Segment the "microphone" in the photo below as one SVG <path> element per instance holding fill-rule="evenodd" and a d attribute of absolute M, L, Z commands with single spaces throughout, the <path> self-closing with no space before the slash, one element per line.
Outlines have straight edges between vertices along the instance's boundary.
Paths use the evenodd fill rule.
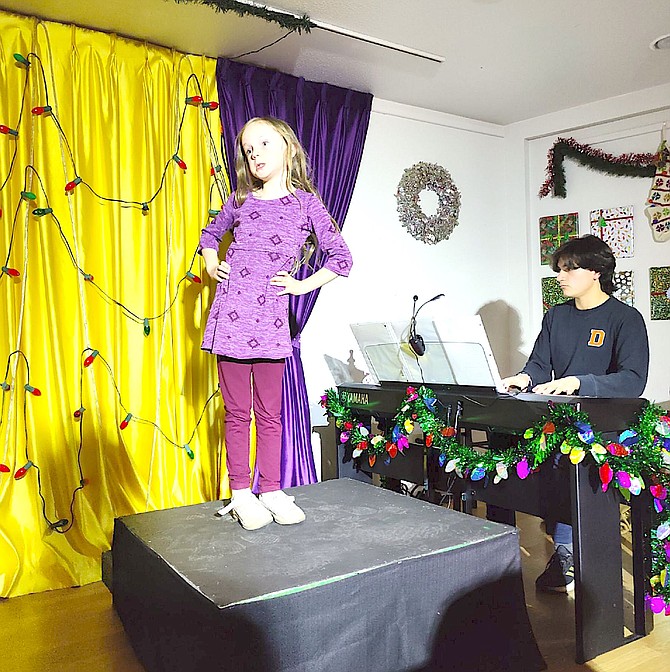
<path fill-rule="evenodd" d="M 413 312 L 410 324 L 408 343 L 413 351 L 417 356 L 422 356 L 425 352 L 425 342 L 422 336 L 416 332 L 416 323 L 417 317 L 422 308 L 429 303 L 445 296 L 443 293 L 440 293 L 420 305 L 418 309 L 415 307 L 418 300 L 418 296 L 414 294 L 413 301 Z"/>

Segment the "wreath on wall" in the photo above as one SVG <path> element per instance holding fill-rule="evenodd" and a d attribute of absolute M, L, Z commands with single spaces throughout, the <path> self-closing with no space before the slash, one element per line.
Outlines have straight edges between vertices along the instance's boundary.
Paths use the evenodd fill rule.
<path fill-rule="evenodd" d="M 414 238 L 428 244 L 433 244 L 448 239 L 457 224 L 460 207 L 460 193 L 447 170 L 439 165 L 420 162 L 405 170 L 398 185 L 396 196 L 398 213 L 402 224 Z M 419 200 L 421 192 L 426 189 L 432 191 L 438 196 L 438 205 L 436 213 L 432 215 L 425 214 L 421 208 Z"/>

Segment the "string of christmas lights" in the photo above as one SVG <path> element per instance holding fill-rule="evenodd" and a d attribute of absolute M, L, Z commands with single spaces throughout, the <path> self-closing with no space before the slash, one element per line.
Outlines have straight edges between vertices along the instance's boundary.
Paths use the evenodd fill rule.
<path fill-rule="evenodd" d="M 83 447 L 83 420 L 86 409 L 83 405 L 84 394 L 83 389 L 84 369 L 88 368 L 98 359 L 103 363 L 118 398 L 118 405 L 124 417 L 118 428 L 123 431 L 132 421 L 154 427 L 167 443 L 185 452 L 189 459 L 194 460 L 195 454 L 191 446 L 206 411 L 211 401 L 218 396 L 218 387 L 208 397 L 186 442 L 180 443 L 168 437 L 158 424 L 131 413 L 123 401 L 122 396 L 111 367 L 99 351 L 91 348 L 85 348 L 81 354 L 79 391 L 80 405 L 72 414 L 74 421 L 79 423 L 79 440 L 76 463 L 79 475 L 79 482 L 72 492 L 68 518 L 51 519 L 46 512 L 47 504 L 42 491 L 41 473 L 38 465 L 30 455 L 27 416 L 27 399 L 29 394 L 38 397 L 42 395 L 40 389 L 30 385 L 30 368 L 27 356 L 20 350 L 12 352 L 8 357 L 4 378 L 0 386 L 2 393 L 0 403 L 0 433 L 3 425 L 6 394 L 12 390 L 11 382 L 8 382 L 11 359 L 15 356 L 21 357 L 25 364 L 27 382 L 24 386 L 23 409 L 24 445 L 25 463 L 14 472 L 15 481 L 23 480 L 33 468 L 37 476 L 37 491 L 42 503 L 42 515 L 50 530 L 62 534 L 66 533 L 75 525 L 75 508 L 76 494 L 89 484 L 83 473 L 81 458 Z M 5 453 L 0 464 L 0 475 L 11 473 L 11 469 L 8 464 L 7 446 L 5 446 Z"/>
<path fill-rule="evenodd" d="M 19 118 L 14 128 L 0 123 L 0 133 L 11 136 L 16 142 L 19 137 L 30 68 L 34 60 L 39 66 L 45 92 L 45 103 L 31 108 L 32 115 L 52 119 L 66 147 L 74 177 L 65 184 L 65 192 L 70 195 L 81 184 L 101 201 L 120 204 L 124 207 L 133 207 L 139 209 L 145 215 L 149 213 L 149 204 L 153 202 L 162 191 L 168 169 L 174 163 L 183 171 L 187 171 L 187 165 L 179 155 L 181 143 L 181 133 L 187 109 L 194 107 L 199 108 L 207 133 L 211 161 L 210 176 L 213 176 L 223 202 L 227 197 L 227 189 L 221 175 L 223 167 L 227 167 L 225 163 L 225 153 L 220 151 L 223 158 L 219 158 L 209 122 L 204 112 L 218 110 L 219 104 L 215 101 L 205 101 L 199 79 L 194 73 L 190 73 L 185 86 L 186 94 L 178 127 L 176 146 L 165 163 L 158 186 L 151 196 L 142 200 L 128 199 L 104 196 L 97 192 L 92 185 L 81 176 L 76 166 L 76 161 L 68 138 L 58 118 L 56 110 L 49 102 L 49 90 L 43 63 L 37 54 L 30 52 L 26 58 L 20 54 L 14 54 L 14 59 L 26 69 L 26 77 L 21 101 Z M 18 148 L 18 143 L 14 149 L 7 176 L 0 187 L 0 191 L 4 188 L 12 174 Z M 194 87 L 197 95 L 188 95 L 189 87 Z"/>

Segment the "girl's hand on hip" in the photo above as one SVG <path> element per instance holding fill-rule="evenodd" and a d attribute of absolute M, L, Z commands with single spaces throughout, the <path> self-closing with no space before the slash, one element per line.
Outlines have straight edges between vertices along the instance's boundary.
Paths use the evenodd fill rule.
<path fill-rule="evenodd" d="M 304 288 L 302 281 L 295 278 L 285 271 L 278 271 L 270 280 L 270 284 L 279 287 L 284 287 L 278 294 L 279 296 L 288 294 L 297 295 L 301 295 L 307 293 L 308 289 Z"/>
<path fill-rule="evenodd" d="M 206 269 L 209 275 L 218 282 L 228 279 L 230 272 L 231 266 L 225 261 L 221 261 L 215 266 L 209 267 Z"/>

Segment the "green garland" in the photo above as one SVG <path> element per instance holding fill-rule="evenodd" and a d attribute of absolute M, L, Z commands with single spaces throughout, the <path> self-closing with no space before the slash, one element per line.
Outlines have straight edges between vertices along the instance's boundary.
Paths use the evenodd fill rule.
<path fill-rule="evenodd" d="M 333 418 L 338 429 L 340 443 L 352 445 L 354 458 L 366 451 L 370 467 L 381 457 L 387 463 L 409 447 L 409 436 L 418 426 L 424 434 L 425 445 L 439 450 L 439 463 L 445 470 L 474 481 L 492 479 L 494 484 L 508 478 L 513 469 L 521 480 L 526 478 L 557 451 L 567 456 L 574 465 L 588 458 L 597 466 L 603 492 L 612 486 L 617 487 L 627 501 L 647 487 L 653 499 L 655 519 L 651 532 L 652 566 L 647 603 L 654 612 L 670 615 L 670 430 L 670 418 L 661 407 L 651 404 L 645 405 L 634 425 L 620 434 L 616 442 L 606 442 L 600 433 L 593 429 L 587 415 L 568 404 L 548 403 L 548 415 L 524 431 L 522 439 L 517 445 L 501 451 L 481 451 L 458 442 L 458 411 L 452 424 L 450 416 L 444 421 L 438 416 L 436 395 L 430 388 L 422 386 L 417 389 L 410 386 L 386 433 L 372 435 L 369 417 L 364 420 L 356 416 L 334 388 L 327 390 L 320 402 L 329 417 Z"/>
<path fill-rule="evenodd" d="M 289 30 L 294 30 L 300 34 L 303 32 L 308 33 L 315 25 L 305 13 L 301 16 L 296 16 L 288 12 L 274 11 L 262 5 L 249 4 L 232 0 L 174 0 L 179 4 L 201 4 L 209 7 L 218 12 L 227 12 L 231 11 L 242 17 L 246 15 L 251 15 L 269 22 L 273 22 Z"/>
<path fill-rule="evenodd" d="M 591 146 L 579 143 L 572 138 L 563 138 L 559 137 L 549 151 L 546 171 L 547 177 L 539 192 L 539 197 L 542 198 L 550 194 L 556 197 L 566 198 L 566 180 L 563 164 L 566 157 L 576 161 L 585 167 L 612 175 L 638 177 L 653 177 L 657 166 L 662 161 L 663 157 L 661 153 L 630 153 L 616 156 L 604 152 Z"/>

